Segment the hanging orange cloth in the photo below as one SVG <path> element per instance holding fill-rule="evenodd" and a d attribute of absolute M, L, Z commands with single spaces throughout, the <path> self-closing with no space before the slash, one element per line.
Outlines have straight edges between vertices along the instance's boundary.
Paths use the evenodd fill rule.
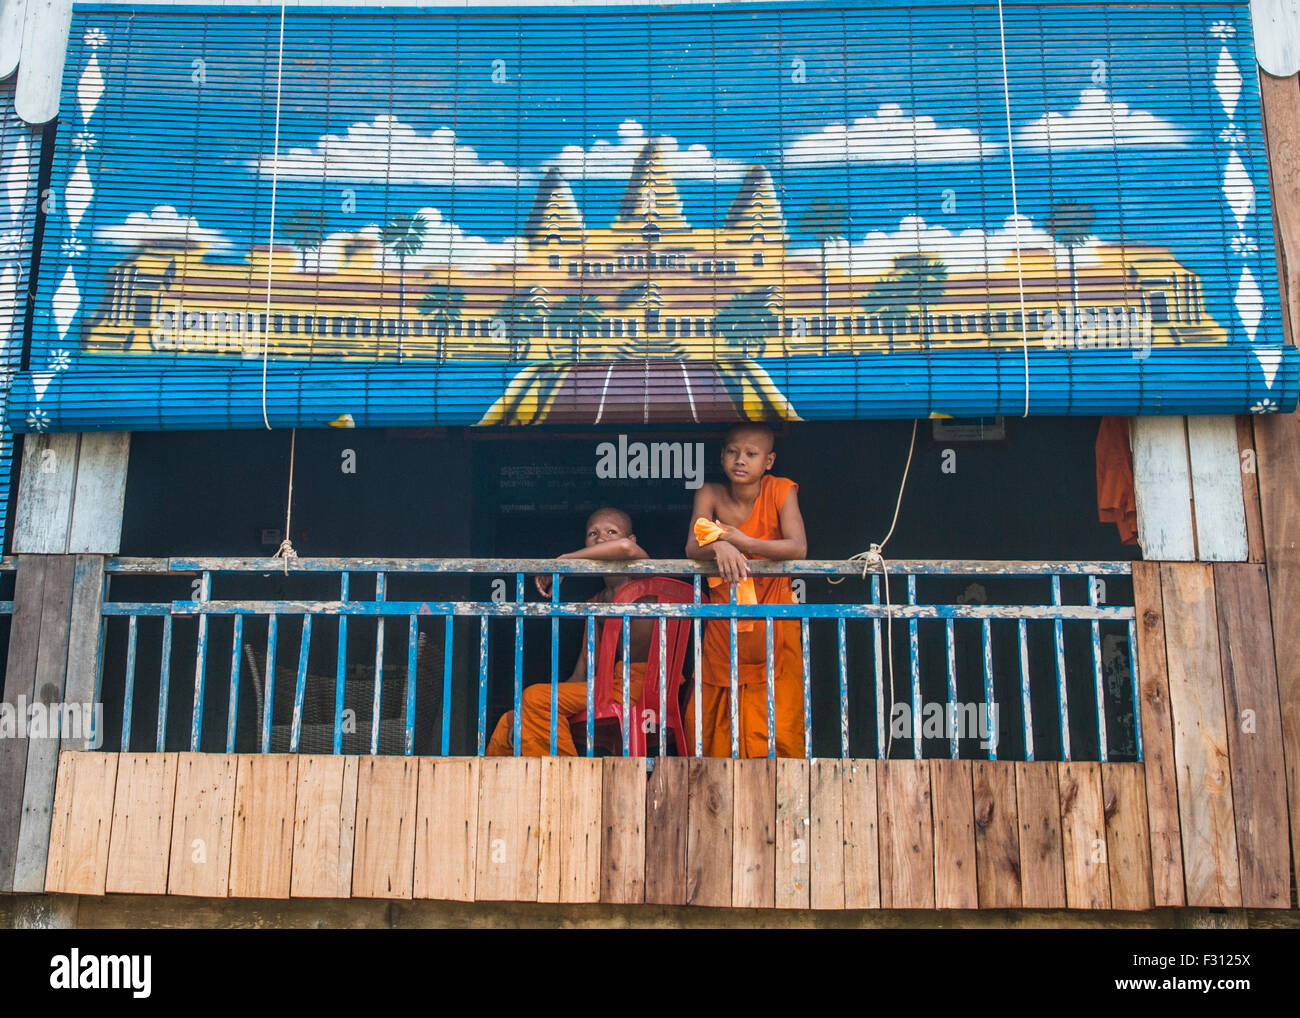
<path fill-rule="evenodd" d="M 1123 544 L 1137 544 L 1136 510 L 1133 469 L 1130 449 L 1128 419 L 1121 417 L 1102 417 L 1095 447 L 1098 508 L 1100 521 L 1116 523 Z"/>
<path fill-rule="evenodd" d="M 715 541 L 724 534 L 723 528 L 701 516 L 694 524 L 694 533 L 698 544 L 702 547 Z M 757 604 L 753 577 L 747 577 L 737 583 L 736 598 L 737 603 L 742 605 Z M 739 632 L 751 632 L 755 624 L 753 620 L 743 620 L 736 623 Z M 720 577 L 709 577 L 709 588 L 724 587 L 728 582 Z"/>

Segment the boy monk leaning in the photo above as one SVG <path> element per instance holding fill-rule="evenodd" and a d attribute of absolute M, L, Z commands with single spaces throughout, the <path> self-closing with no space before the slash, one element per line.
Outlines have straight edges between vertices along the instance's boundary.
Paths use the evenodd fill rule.
<path fill-rule="evenodd" d="M 557 558 L 614 561 L 644 559 L 650 556 L 637 544 L 629 514 L 616 508 L 601 508 L 587 520 L 584 548 L 562 554 Z M 536 683 L 525 688 L 522 695 L 521 722 L 521 756 L 541 756 L 550 755 L 551 706 L 552 688 L 549 683 Z M 570 729 L 569 718 L 585 711 L 587 704 L 586 638 L 568 682 L 558 682 L 557 705 L 560 716 L 556 733 L 557 755 L 574 756 L 578 753 Z M 653 625 L 651 619 L 637 619 L 630 623 L 631 652 L 632 662 L 629 678 L 629 691 L 634 703 L 640 697 Z M 513 755 L 514 711 L 508 711 L 498 722 L 486 751 L 488 756 Z M 631 577 L 607 576 L 603 590 L 587 600 L 597 603 L 611 603 L 616 593 Z M 622 702 L 622 672 L 624 661 L 617 662 L 613 683 L 615 700 Z M 543 595 L 550 595 L 550 576 L 537 578 L 537 587 Z M 601 623 L 596 621 L 596 654 L 600 653 Z"/>
<path fill-rule="evenodd" d="M 767 473 L 774 463 L 773 432 L 760 424 L 738 424 L 726 432 L 721 458 L 726 483 L 705 483 L 696 493 L 686 551 L 688 558 L 716 561 L 720 577 L 727 582 L 710 587 L 710 601 L 728 603 L 731 583 L 751 580 L 757 604 L 794 603 L 791 580 L 783 576 L 750 577 L 747 559 L 791 560 L 806 557 L 806 536 L 794 481 Z M 695 710 L 702 710 L 703 753 L 710 757 L 731 754 L 730 629 L 727 619 L 705 622 L 701 653 L 702 704 L 691 703 L 685 723 L 688 739 L 693 739 Z M 737 627 L 739 754 L 742 758 L 767 756 L 766 623 L 760 619 L 747 628 L 742 621 Z M 776 755 L 784 757 L 804 757 L 802 661 L 798 621 L 775 620 L 773 626 Z M 703 519 L 700 532 L 716 538 L 701 546 L 694 523 Z"/>

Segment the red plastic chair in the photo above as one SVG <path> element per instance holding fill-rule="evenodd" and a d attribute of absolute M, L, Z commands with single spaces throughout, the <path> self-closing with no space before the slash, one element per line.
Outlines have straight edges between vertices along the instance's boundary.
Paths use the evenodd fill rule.
<path fill-rule="evenodd" d="M 690 621 L 684 618 L 654 619 L 641 696 L 625 714 L 625 706 L 614 699 L 616 655 L 621 642 L 622 618 L 609 616 L 601 624 L 594 693 L 594 744 L 614 755 L 622 755 L 623 731 L 628 717 L 633 719 L 629 732 L 629 753 L 633 756 L 647 756 L 648 739 L 644 720 L 652 720 L 654 732 L 665 730 L 659 719 L 659 627 L 662 620 L 667 622 L 666 642 L 667 730 L 672 733 L 677 755 L 686 755 L 689 751 L 680 712 L 679 699 Z M 692 603 L 694 595 L 691 584 L 661 576 L 629 580 L 617 593 L 613 603 L 632 602 L 652 596 L 657 603 Z M 585 751 L 587 714 L 585 710 L 570 719 L 572 734 L 580 752 Z"/>

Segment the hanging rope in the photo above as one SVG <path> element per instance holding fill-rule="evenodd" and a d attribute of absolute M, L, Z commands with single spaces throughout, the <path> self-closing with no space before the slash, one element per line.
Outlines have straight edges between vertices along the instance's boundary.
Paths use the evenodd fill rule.
<path fill-rule="evenodd" d="M 283 539 L 273 558 L 279 558 L 283 559 L 284 573 L 288 575 L 288 564 L 290 559 L 296 559 L 298 556 L 292 545 L 290 538 L 291 514 L 294 478 L 296 437 L 296 426 L 291 433 L 290 459 L 288 489 L 286 505 L 286 519 Z"/>
<path fill-rule="evenodd" d="M 272 281 L 274 265 L 274 245 L 278 179 L 278 159 L 281 109 L 281 95 L 285 18 L 285 5 L 281 3 L 277 63 L 271 201 L 267 261 L 267 279 L 263 336 L 261 388 L 261 407 L 265 429 L 271 430 L 267 410 L 267 373 L 269 349 L 269 337 L 271 322 Z"/>
<path fill-rule="evenodd" d="M 1019 300 L 1024 368 L 1024 380 L 1025 402 L 1022 417 L 1029 417 L 1030 396 L 1029 352 L 1025 298 L 1021 254 L 1020 218 L 1018 212 L 1018 198 L 1011 122 L 1006 42 L 1003 15 L 1003 1 L 998 0 L 998 16 L 1001 56 L 1002 78 L 1004 94 L 1004 107 L 1006 118 L 1008 153 L 1010 162 L 1012 203 L 1013 207 L 1013 228 L 1015 243 L 1015 254 Z"/>

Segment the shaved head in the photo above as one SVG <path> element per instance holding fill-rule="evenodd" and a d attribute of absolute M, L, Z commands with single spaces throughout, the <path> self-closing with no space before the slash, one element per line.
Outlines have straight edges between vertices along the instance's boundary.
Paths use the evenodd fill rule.
<path fill-rule="evenodd" d="M 724 437 L 724 445 L 738 440 L 747 439 L 753 441 L 767 452 L 772 452 L 774 445 L 774 435 L 771 429 L 762 424 L 746 422 L 734 425 L 729 429 Z"/>
<path fill-rule="evenodd" d="M 605 518 L 614 521 L 624 535 L 631 535 L 633 531 L 633 525 L 630 515 L 623 510 L 613 507 L 602 507 L 593 512 L 588 519 L 586 525 L 589 529 L 598 519 Z"/>

